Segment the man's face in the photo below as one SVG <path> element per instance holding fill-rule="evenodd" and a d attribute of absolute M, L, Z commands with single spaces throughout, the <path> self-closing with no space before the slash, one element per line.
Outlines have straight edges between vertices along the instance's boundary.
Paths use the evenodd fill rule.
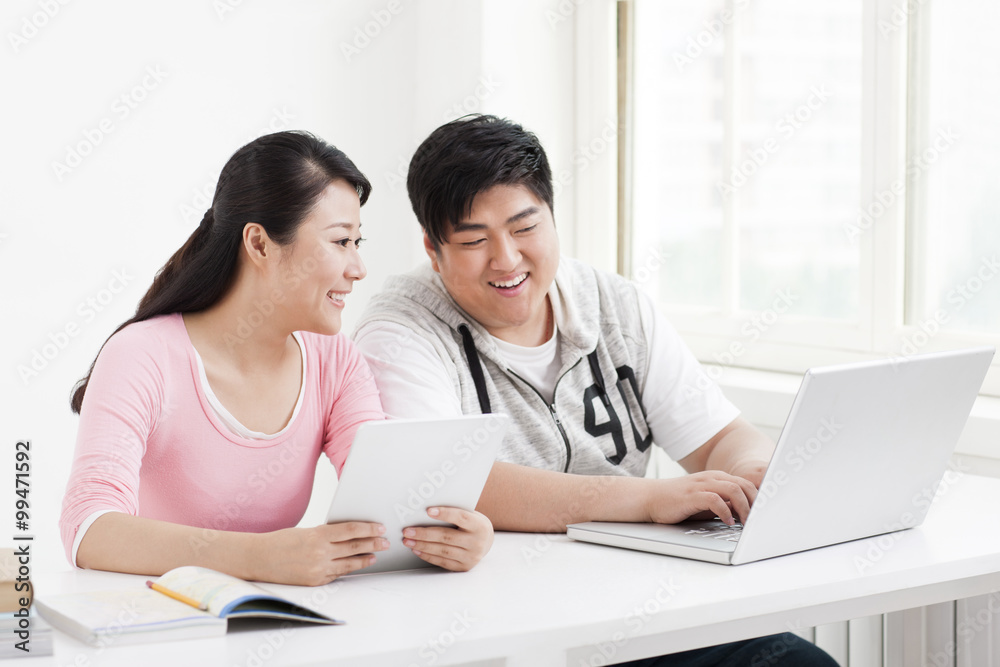
<path fill-rule="evenodd" d="M 454 226 L 437 252 L 425 234 L 425 246 L 433 267 L 456 302 L 495 337 L 518 345 L 535 346 L 545 343 L 548 310 L 547 293 L 554 278 L 559 260 L 559 245 L 551 210 L 523 185 L 497 185 L 479 194 L 474 198 L 470 214 Z"/>

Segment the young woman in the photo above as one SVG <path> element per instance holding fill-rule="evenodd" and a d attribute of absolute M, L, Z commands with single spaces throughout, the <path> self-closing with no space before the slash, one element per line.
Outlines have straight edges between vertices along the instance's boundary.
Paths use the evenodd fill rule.
<path fill-rule="evenodd" d="M 371 184 L 343 152 L 304 132 L 281 132 L 261 137 L 238 150 L 223 168 L 210 209 L 195 232 L 157 274 L 134 315 L 107 340 L 88 373 L 75 388 L 70 406 L 80 415 L 76 452 L 59 525 L 69 560 L 80 567 L 156 575 L 181 565 L 202 565 L 246 579 L 316 586 L 371 564 L 390 540 L 401 539 L 422 559 L 450 570 L 469 570 L 492 545 L 493 527 L 481 513 L 438 507 L 435 516 L 458 527 L 407 529 L 405 536 L 387 535 L 378 523 L 353 522 L 296 529 L 309 501 L 317 459 L 322 451 L 340 472 L 357 428 L 364 421 L 384 418 L 372 374 L 350 340 L 338 335 L 346 296 L 367 273 L 360 257 L 360 208 L 369 196 Z"/>

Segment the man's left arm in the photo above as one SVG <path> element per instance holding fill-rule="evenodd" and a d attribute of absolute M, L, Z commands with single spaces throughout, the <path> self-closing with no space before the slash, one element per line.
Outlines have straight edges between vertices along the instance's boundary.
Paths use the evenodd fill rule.
<path fill-rule="evenodd" d="M 661 313 L 657 312 L 651 299 L 646 294 L 640 294 L 639 305 L 642 327 L 647 339 L 648 356 L 646 385 L 643 399 L 647 421 L 657 443 L 689 473 L 715 470 L 742 477 L 759 487 L 774 447 L 772 440 L 740 416 L 737 408 L 726 399 L 718 385 L 708 376 L 681 337 Z"/>
<path fill-rule="evenodd" d="M 770 438 L 742 417 L 737 417 L 700 447 L 678 462 L 690 473 L 708 470 L 718 470 L 747 479 L 759 488 L 775 446 Z"/>

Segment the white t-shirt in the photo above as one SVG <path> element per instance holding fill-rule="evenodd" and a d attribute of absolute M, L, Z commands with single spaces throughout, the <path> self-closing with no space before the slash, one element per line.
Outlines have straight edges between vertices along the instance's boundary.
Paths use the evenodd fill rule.
<path fill-rule="evenodd" d="M 704 375 L 704 371 L 677 332 L 655 308 L 650 297 L 640 293 L 640 317 L 647 344 L 649 364 L 642 400 L 648 426 L 657 437 L 656 442 L 674 460 L 682 459 L 709 440 L 719 429 L 674 441 L 668 435 L 680 432 L 690 435 L 691 422 L 728 423 L 740 413 L 724 396 L 718 386 Z M 384 321 L 369 322 L 355 334 L 356 342 L 375 376 L 385 412 L 393 418 L 423 418 L 457 416 L 462 414 L 461 403 L 453 383 L 432 345 L 403 325 Z M 513 371 L 530 383 L 551 403 L 560 368 L 558 336 L 554 324 L 554 336 L 537 348 L 526 348 L 495 339 L 499 350 Z M 683 394 L 693 388 L 699 393 L 699 400 L 691 400 Z M 691 410 L 699 410 L 701 415 L 692 415 Z"/>
<path fill-rule="evenodd" d="M 548 341 L 537 347 L 526 347 L 513 344 L 495 337 L 492 337 L 501 355 L 507 363 L 510 369 L 538 390 L 549 404 L 553 403 L 554 390 L 561 364 L 557 326 L 553 322 L 553 331 Z"/>
<path fill-rule="evenodd" d="M 221 403 L 210 386 L 201 356 L 195 349 L 194 354 L 202 387 L 209 404 L 230 431 L 244 438 L 260 440 L 272 440 L 283 436 L 293 423 L 302 406 L 306 381 L 307 364 L 305 347 L 298 332 L 293 332 L 292 336 L 299 347 L 301 355 L 301 378 L 300 389 L 292 415 L 285 426 L 280 431 L 273 434 L 267 434 L 248 429 L 233 416 Z"/>

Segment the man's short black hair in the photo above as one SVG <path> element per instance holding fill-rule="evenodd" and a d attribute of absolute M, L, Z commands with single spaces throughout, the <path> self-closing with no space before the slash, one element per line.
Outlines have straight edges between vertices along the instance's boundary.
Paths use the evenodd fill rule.
<path fill-rule="evenodd" d="M 420 224 L 437 249 L 444 242 L 451 228 L 470 213 L 475 196 L 497 185 L 524 185 L 553 211 L 553 190 L 551 172 L 545 152 L 536 136 L 513 122 L 490 115 L 472 114 L 443 125 L 430 134 L 418 148 L 410 162 L 407 179 L 407 188 L 412 207 Z"/>

